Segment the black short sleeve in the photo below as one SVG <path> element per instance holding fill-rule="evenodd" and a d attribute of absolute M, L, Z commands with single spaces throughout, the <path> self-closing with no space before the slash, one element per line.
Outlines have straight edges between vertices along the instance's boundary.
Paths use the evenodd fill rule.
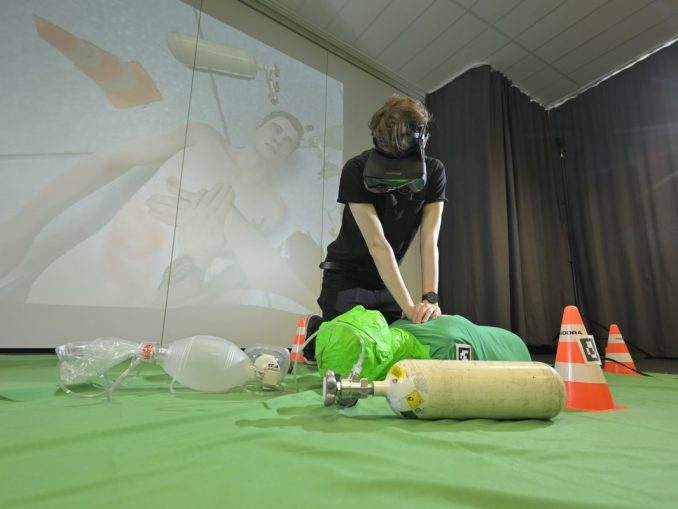
<path fill-rule="evenodd" d="M 363 179 L 363 174 L 364 168 L 369 152 L 368 151 L 352 158 L 345 164 L 341 174 L 337 201 L 344 204 L 351 203 L 374 203 L 375 199 L 375 195 L 366 189 Z"/>
<path fill-rule="evenodd" d="M 444 165 L 437 159 L 427 157 L 427 182 L 425 192 L 425 203 L 431 203 L 440 201 L 447 202 L 446 193 L 446 175 Z"/>

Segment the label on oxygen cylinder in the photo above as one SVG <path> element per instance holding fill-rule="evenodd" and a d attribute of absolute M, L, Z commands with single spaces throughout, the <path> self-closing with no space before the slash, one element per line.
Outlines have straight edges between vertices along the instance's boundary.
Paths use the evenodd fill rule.
<path fill-rule="evenodd" d="M 405 397 L 408 406 L 413 410 L 422 405 L 424 400 L 421 394 L 416 390 L 414 390 Z"/>
<path fill-rule="evenodd" d="M 405 418 L 418 418 L 422 412 L 427 396 L 427 385 L 425 379 L 417 373 L 410 374 L 397 364 L 390 369 L 387 377 L 388 387 L 388 397 L 389 403 L 394 411 Z"/>
<path fill-rule="evenodd" d="M 391 367 L 391 368 L 388 373 L 392 378 L 394 381 L 398 381 L 405 377 L 406 375 L 406 371 L 396 364 Z"/>

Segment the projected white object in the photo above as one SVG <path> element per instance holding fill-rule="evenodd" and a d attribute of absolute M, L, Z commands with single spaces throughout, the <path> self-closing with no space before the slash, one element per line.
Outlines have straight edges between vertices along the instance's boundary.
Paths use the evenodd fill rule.
<path fill-rule="evenodd" d="M 264 18 L 248 34 L 184 3 L 153 0 L 134 2 L 32 0 L 6 3 L 0 27 L 7 43 L 0 81 L 5 122 L 0 129 L 0 275 L 0 347 L 53 347 L 68 341 L 81 341 L 110 332 L 138 341 L 160 335 L 163 343 L 199 332 L 228 338 L 241 347 L 263 342 L 289 346 L 297 318 L 315 311 L 318 292 L 321 251 L 340 222 L 334 212 L 338 170 L 342 160 L 342 138 L 325 132 L 343 133 L 343 86 L 315 63 L 327 61 L 319 49 L 307 63 L 255 38 L 269 28 Z M 167 33 L 184 34 L 192 57 L 198 47 L 202 67 L 185 65 L 186 56 L 173 56 Z M 154 88 L 131 90 L 128 85 L 140 83 L 133 64 L 142 65 Z M 250 12 L 238 3 L 223 17 L 237 26 Z M 113 93 L 125 96 L 133 108 L 113 103 Z M 299 41 L 304 59 L 309 54 L 307 41 Z M 274 91 L 280 106 L 272 107 L 268 94 Z M 204 61 L 210 43 L 219 51 Z"/>
<path fill-rule="evenodd" d="M 250 80 L 255 79 L 259 70 L 265 71 L 269 92 L 269 98 L 272 104 L 278 104 L 280 68 L 276 65 L 266 66 L 258 63 L 251 54 L 241 49 L 175 32 L 170 32 L 167 36 L 168 47 L 176 59 L 191 69 L 219 74 L 235 78 Z"/>

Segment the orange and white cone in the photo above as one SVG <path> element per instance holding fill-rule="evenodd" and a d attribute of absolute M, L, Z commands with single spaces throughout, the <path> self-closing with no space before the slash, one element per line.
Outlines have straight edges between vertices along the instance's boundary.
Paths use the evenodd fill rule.
<path fill-rule="evenodd" d="M 556 356 L 555 369 L 563 379 L 566 389 L 566 408 L 571 409 L 590 411 L 603 411 L 623 408 L 615 405 L 601 367 L 601 362 L 594 341 L 588 335 L 579 312 L 575 306 L 567 306 L 564 311 Z"/>
<path fill-rule="evenodd" d="M 608 339 L 605 356 L 613 361 L 606 361 L 604 367 L 604 372 L 612 373 L 634 375 L 639 376 L 639 373 L 635 371 L 636 367 L 625 342 L 624 341 L 618 326 L 612 323 L 609 330 Z"/>
<path fill-rule="evenodd" d="M 290 359 L 292 363 L 297 362 L 304 362 L 303 351 L 303 344 L 305 339 L 306 333 L 306 321 L 303 317 L 299 319 L 297 327 L 293 345 L 291 351 Z"/>
<path fill-rule="evenodd" d="M 81 71 L 99 85 L 107 98 L 115 107 L 125 108 L 160 100 L 161 96 L 153 81 L 141 64 L 134 62 L 124 62 L 114 55 L 98 47 L 87 40 L 81 39 L 51 22 L 34 14 L 34 21 L 38 35 L 59 51 L 67 58 Z"/>

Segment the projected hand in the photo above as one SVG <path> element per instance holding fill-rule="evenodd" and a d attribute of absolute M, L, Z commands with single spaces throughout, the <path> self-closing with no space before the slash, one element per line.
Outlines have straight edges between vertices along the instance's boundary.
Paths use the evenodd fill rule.
<path fill-rule="evenodd" d="M 234 199 L 231 187 L 221 183 L 215 185 L 210 191 L 202 190 L 196 193 L 182 190 L 177 206 L 177 196 L 168 195 L 153 195 L 146 203 L 152 216 L 167 224 L 174 225 L 174 217 L 177 216 L 177 256 L 191 256 L 198 266 L 204 269 L 224 250 L 226 240 L 224 236 L 224 224 L 227 213 L 232 209 Z"/>
<path fill-rule="evenodd" d="M 202 191 L 198 193 L 198 198 L 183 212 L 179 210 L 179 227 L 177 231 L 177 254 L 192 256 L 198 265 L 205 268 L 224 250 L 226 239 L 224 235 L 224 224 L 226 216 L 233 206 L 233 192 L 230 186 L 221 183 L 216 185 L 208 192 Z"/>
<path fill-rule="evenodd" d="M 175 225 L 175 221 L 179 221 L 178 227 L 182 221 L 186 219 L 188 210 L 194 207 L 207 190 L 203 189 L 197 192 L 191 192 L 183 188 L 179 194 L 178 181 L 174 178 L 167 179 L 168 190 L 168 194 L 154 194 L 145 201 L 150 216 L 172 227 Z"/>

